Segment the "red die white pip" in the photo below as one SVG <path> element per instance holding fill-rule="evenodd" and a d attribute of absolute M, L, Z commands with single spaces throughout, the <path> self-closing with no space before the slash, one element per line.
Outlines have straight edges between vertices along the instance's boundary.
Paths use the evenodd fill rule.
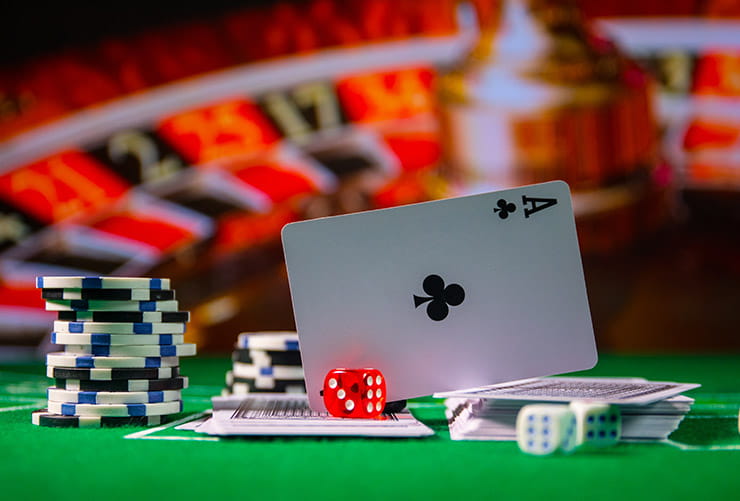
<path fill-rule="evenodd" d="M 328 372 L 325 378 L 323 388 L 323 398 L 325 406 L 330 414 L 337 417 L 364 418 L 373 418 L 380 415 L 384 408 L 386 400 L 386 387 L 385 378 L 379 370 L 371 368 L 355 369 L 338 368 Z"/>

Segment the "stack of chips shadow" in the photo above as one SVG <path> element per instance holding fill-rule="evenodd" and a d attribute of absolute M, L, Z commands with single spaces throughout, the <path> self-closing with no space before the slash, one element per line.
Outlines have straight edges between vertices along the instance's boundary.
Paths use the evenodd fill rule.
<path fill-rule="evenodd" d="M 124 277 L 37 277 L 37 285 L 46 301 L 46 310 L 58 311 L 58 319 L 54 323 L 50 341 L 64 346 L 64 351 L 47 354 L 47 376 L 54 379 L 55 385 L 48 389 L 48 407 L 32 414 L 32 421 L 35 425 L 57 427 L 91 427 L 133 425 L 156 425 L 165 422 L 172 415 L 182 411 L 181 389 L 187 388 L 188 379 L 180 374 L 178 357 L 195 355 L 196 345 L 184 343 L 184 334 L 190 313 L 178 310 L 178 304 L 168 279 Z"/>
<path fill-rule="evenodd" d="M 233 367 L 226 375 L 226 388 L 222 391 L 222 395 L 242 395 L 250 393 L 307 393 L 296 332 L 259 332 L 239 334 L 232 357 Z"/>

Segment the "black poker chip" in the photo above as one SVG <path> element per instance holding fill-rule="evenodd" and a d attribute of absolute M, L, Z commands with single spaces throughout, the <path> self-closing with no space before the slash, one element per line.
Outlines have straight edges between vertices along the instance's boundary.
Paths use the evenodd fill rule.
<path fill-rule="evenodd" d="M 232 360 L 235 362 L 260 365 L 297 366 L 302 366 L 300 351 L 282 351 L 264 350 L 242 349 L 235 349 L 232 354 Z"/>
<path fill-rule="evenodd" d="M 163 424 L 167 421 L 167 416 L 158 415 L 154 416 L 107 417 L 93 416 L 88 417 L 74 416 L 68 416 L 50 413 L 45 408 L 32 413 L 32 423 L 37 426 L 50 427 L 77 428 L 93 428 L 110 427 L 133 426 L 150 426 Z"/>
<path fill-rule="evenodd" d="M 101 322 L 152 323 L 160 322 L 169 323 L 173 322 L 184 323 L 190 321 L 190 314 L 186 311 L 161 312 L 157 311 L 148 311 L 144 312 L 140 311 L 58 311 L 58 319 L 65 321 L 84 321 Z"/>
<path fill-rule="evenodd" d="M 56 367 L 47 367 L 49 377 L 57 379 L 68 379 L 91 380 L 104 381 L 138 379 L 167 379 L 179 376 L 179 367 L 139 368 L 78 368 Z"/>
<path fill-rule="evenodd" d="M 94 380 L 66 379 L 56 378 L 55 381 L 56 388 L 60 389 L 80 391 L 109 392 L 124 392 L 157 391 L 176 390 L 183 389 L 188 387 L 188 377 L 174 377 L 166 379 L 141 379 L 119 380 L 104 381 Z"/>

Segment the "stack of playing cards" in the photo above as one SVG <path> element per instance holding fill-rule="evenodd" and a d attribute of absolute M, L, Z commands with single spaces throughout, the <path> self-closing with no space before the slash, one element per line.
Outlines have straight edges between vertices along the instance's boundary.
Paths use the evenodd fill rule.
<path fill-rule="evenodd" d="M 236 395 L 212 398 L 213 408 L 212 416 L 180 425 L 178 429 L 190 430 L 211 435 L 228 436 L 361 436 L 406 438 L 432 436 L 434 432 L 407 412 L 388 413 L 372 419 L 349 419 L 330 416 L 327 412 L 318 412 L 309 408 L 307 395 L 303 394 L 254 393 L 249 395 Z"/>
<path fill-rule="evenodd" d="M 620 406 L 622 419 L 622 440 L 662 440 L 675 430 L 688 412 L 694 400 L 679 394 L 700 385 L 665 382 L 653 382 L 638 378 L 538 378 L 461 391 L 436 394 L 435 397 L 446 398 L 446 411 L 451 439 L 456 440 L 516 440 L 516 420 L 520 409 L 525 405 L 535 402 L 567 402 L 575 400 L 596 401 Z"/>

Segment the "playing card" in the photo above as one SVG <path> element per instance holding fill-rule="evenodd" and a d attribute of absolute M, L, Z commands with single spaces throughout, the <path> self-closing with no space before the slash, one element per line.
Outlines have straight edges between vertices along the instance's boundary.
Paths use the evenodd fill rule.
<path fill-rule="evenodd" d="M 432 430 L 414 418 L 410 413 L 384 414 L 374 419 L 346 419 L 329 416 L 326 412 L 310 411 L 306 395 L 255 394 L 247 396 L 213 397 L 213 414 L 210 419 L 179 427 L 177 429 L 191 429 L 198 432 L 223 436 L 235 435 L 256 436 L 356 436 L 409 438 L 430 436 L 434 434 Z"/>
<path fill-rule="evenodd" d="M 320 393 L 325 375 L 330 369 L 375 367 L 385 375 L 389 400 L 399 400 L 434 393 L 586 369 L 594 366 L 597 357 L 568 185 L 558 181 L 489 193 L 289 224 L 283 230 L 283 241 L 309 401 L 313 409 L 324 409 Z"/>
<path fill-rule="evenodd" d="M 574 400 L 587 401 L 595 401 L 600 403 L 642 405 L 651 404 L 678 395 L 701 385 L 693 383 L 659 382 L 646 380 L 641 378 L 582 378 L 557 377 L 553 378 L 536 378 L 520 381 L 515 381 L 478 388 L 434 394 L 434 398 L 471 398 L 520 401 L 536 401 L 569 402 Z"/>

